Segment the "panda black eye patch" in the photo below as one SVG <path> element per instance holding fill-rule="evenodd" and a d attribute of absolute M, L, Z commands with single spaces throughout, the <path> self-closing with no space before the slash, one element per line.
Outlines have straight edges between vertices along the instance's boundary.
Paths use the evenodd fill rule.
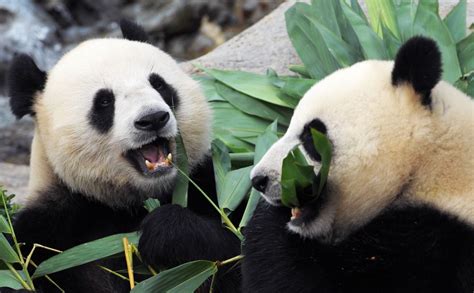
<path fill-rule="evenodd" d="M 114 118 L 114 108 L 115 97 L 113 91 L 109 89 L 100 89 L 95 95 L 93 100 L 93 104 L 88 116 L 90 124 L 100 133 L 104 134 L 108 132 L 111 128 L 113 124 Z"/>
<path fill-rule="evenodd" d="M 151 85 L 161 96 L 168 105 L 174 110 L 178 107 L 179 102 L 176 90 L 170 85 L 159 75 L 155 73 L 151 73 L 149 77 L 149 81 Z"/>
<path fill-rule="evenodd" d="M 300 140 L 302 143 L 305 150 L 308 154 L 312 160 L 319 162 L 321 161 L 321 157 L 320 155 L 314 147 L 313 141 L 310 129 L 312 128 L 324 134 L 327 134 L 327 129 L 325 124 L 319 119 L 313 119 L 312 121 L 308 123 L 304 126 L 303 131 L 300 135 Z"/>

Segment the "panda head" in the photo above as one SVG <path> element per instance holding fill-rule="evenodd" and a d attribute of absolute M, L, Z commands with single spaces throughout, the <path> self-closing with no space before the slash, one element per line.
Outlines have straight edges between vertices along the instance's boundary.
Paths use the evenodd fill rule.
<path fill-rule="evenodd" d="M 309 128 L 314 128 L 328 136 L 333 148 L 333 155 L 328 180 L 323 193 L 317 201 L 309 206 L 301 206 L 297 217 L 288 222 L 288 228 L 303 236 L 336 242 L 363 225 L 397 200 L 401 194 L 407 195 L 412 181 L 423 175 L 418 172 L 431 150 L 434 140 L 434 132 L 437 128 L 432 107 L 432 90 L 438 84 L 441 74 L 441 57 L 435 41 L 422 37 L 413 37 L 400 48 L 395 61 L 364 61 L 347 68 L 336 71 L 313 86 L 304 96 L 296 108 L 289 127 L 284 136 L 273 145 L 252 171 L 251 176 L 254 187 L 260 191 L 267 202 L 279 206 L 281 193 L 280 178 L 282 161 L 293 148 L 300 147 L 317 174 L 320 168 L 320 157 L 313 145 Z M 443 87 L 449 86 L 442 82 Z"/>
<path fill-rule="evenodd" d="M 146 35 L 142 28 L 133 23 L 124 21 L 121 26 L 125 39 L 97 39 L 85 41 L 62 57 L 48 73 L 41 71 L 30 57 L 23 55 L 16 56 L 11 66 L 8 77 L 11 111 L 19 118 L 29 114 L 35 119 L 36 127 L 32 151 L 32 178 L 43 174 L 34 174 L 35 168 L 45 174 L 45 167 L 71 189 L 112 205 L 121 206 L 163 193 L 171 189 L 178 170 L 169 162 L 177 160 L 175 139 L 179 132 L 183 139 L 191 168 L 197 165 L 209 150 L 211 137 L 210 130 L 211 112 L 198 84 L 181 70 L 179 66 L 170 56 L 146 42 Z"/>

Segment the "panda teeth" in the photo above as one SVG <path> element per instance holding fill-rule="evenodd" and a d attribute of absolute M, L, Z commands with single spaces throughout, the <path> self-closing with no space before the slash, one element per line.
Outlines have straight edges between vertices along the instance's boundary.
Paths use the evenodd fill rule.
<path fill-rule="evenodd" d="M 173 154 L 169 153 L 166 158 L 166 161 L 165 161 L 167 164 L 171 164 L 172 162 L 172 158 L 173 160 L 172 155 Z"/>
<path fill-rule="evenodd" d="M 300 217 L 301 215 L 301 210 L 299 208 L 295 207 L 291 209 L 291 215 L 292 213 L 291 220 L 293 220 Z"/>
<path fill-rule="evenodd" d="M 146 158 L 145 160 L 145 164 L 147 168 L 149 171 L 153 171 L 157 169 L 156 168 L 158 167 L 158 164 L 157 163 L 153 163 L 149 161 Z"/>

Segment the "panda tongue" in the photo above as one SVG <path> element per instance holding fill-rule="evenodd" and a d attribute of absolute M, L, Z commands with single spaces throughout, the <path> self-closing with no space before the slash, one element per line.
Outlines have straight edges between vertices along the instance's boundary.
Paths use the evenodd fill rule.
<path fill-rule="evenodd" d="M 143 157 L 147 160 L 152 163 L 157 163 L 160 159 L 160 157 L 163 158 L 165 157 L 156 145 L 149 144 L 151 145 L 147 145 L 141 148 L 140 151 Z"/>

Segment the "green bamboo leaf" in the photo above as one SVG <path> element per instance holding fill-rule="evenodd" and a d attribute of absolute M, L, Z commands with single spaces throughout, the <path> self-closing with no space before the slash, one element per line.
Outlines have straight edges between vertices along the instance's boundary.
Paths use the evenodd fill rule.
<path fill-rule="evenodd" d="M 139 237 L 136 232 L 117 234 L 96 240 L 76 246 L 50 258 L 42 262 L 35 271 L 33 276 L 34 278 L 43 276 L 88 263 L 100 259 L 104 258 L 123 252 L 123 245 L 122 240 L 124 237 L 128 238 L 130 243 L 137 245 Z"/>
<path fill-rule="evenodd" d="M 391 32 L 383 23 L 382 26 L 383 41 L 387 50 L 389 54 L 390 59 L 395 59 L 395 57 L 401 45 L 401 43 Z"/>
<path fill-rule="evenodd" d="M 361 45 L 355 32 L 347 18 L 342 10 L 341 1 L 333 1 L 336 17 L 340 30 L 342 39 L 349 45 L 356 54 L 357 61 L 363 60 L 363 56 L 362 49 Z M 365 15 L 362 16 L 365 17 Z"/>
<path fill-rule="evenodd" d="M 366 16 L 358 2 L 358 0 L 350 0 L 350 6 L 353 11 L 367 24 L 369 23 Z M 345 4 L 345 3 L 341 3 L 343 4 Z"/>
<path fill-rule="evenodd" d="M 8 263 L 15 263 L 19 262 L 19 260 L 18 256 L 15 251 L 11 246 L 10 244 L 4 235 L 0 233 L 0 260 L 2 260 Z"/>
<path fill-rule="evenodd" d="M 313 145 L 320 155 L 321 157 L 321 168 L 319 172 L 320 180 L 317 191 L 317 197 L 321 194 L 323 188 L 327 180 L 328 175 L 330 167 L 331 159 L 332 155 L 331 144 L 329 140 L 326 136 L 315 129 L 311 128 L 311 132 L 313 141 Z"/>
<path fill-rule="evenodd" d="M 160 201 L 158 199 L 152 198 L 148 198 L 148 199 L 144 201 L 144 205 L 145 209 L 147 209 L 148 212 L 152 212 L 155 209 L 159 207 L 160 207 Z"/>
<path fill-rule="evenodd" d="M 414 23 L 414 33 L 416 34 L 428 36 L 436 40 L 442 54 L 443 72 L 443 79 L 451 83 L 453 83 L 462 75 L 461 72 L 459 60 L 457 56 L 456 47 L 449 31 L 439 16 L 430 9 L 426 8 L 426 5 L 419 5 L 416 12 Z"/>
<path fill-rule="evenodd" d="M 414 35 L 413 30 L 413 24 L 417 8 L 417 6 L 414 0 L 400 0 L 398 4 L 395 1 L 395 5 L 398 25 L 401 37 L 401 41 L 402 43 L 406 41 Z"/>
<path fill-rule="evenodd" d="M 470 33 L 467 37 L 460 41 L 457 45 L 457 52 L 461 66 L 461 70 L 463 74 L 468 74 L 473 71 L 474 71 L 474 33 Z"/>
<path fill-rule="evenodd" d="M 389 30 L 393 35 L 396 39 L 400 39 L 400 34 L 397 21 L 396 15 L 395 6 L 392 0 L 366 0 L 367 7 L 371 25 L 375 32 L 381 37 L 383 37 L 382 25 L 389 29 Z"/>
<path fill-rule="evenodd" d="M 312 179 L 314 175 L 313 167 L 307 164 L 305 159 L 302 165 L 301 160 L 302 156 L 297 154 L 301 151 L 297 149 L 292 150 L 283 161 L 282 165 L 281 180 L 282 194 L 281 199 L 283 204 L 289 207 L 294 207 L 299 206 L 298 194 L 297 191 L 303 189 L 312 184 Z"/>
<path fill-rule="evenodd" d="M 214 139 L 216 139 L 220 140 L 229 148 L 230 152 L 240 153 L 243 152 L 253 152 L 254 148 L 255 147 L 251 144 L 246 142 L 236 137 L 230 131 L 220 128 L 216 128 L 215 126 L 214 131 Z"/>
<path fill-rule="evenodd" d="M 202 75 L 198 76 L 199 75 L 194 75 L 193 78 L 198 81 L 201 87 L 208 102 L 219 101 L 225 101 L 225 99 L 218 94 L 216 90 L 215 85 L 217 82 L 215 79 L 209 76 Z"/>
<path fill-rule="evenodd" d="M 334 34 L 337 38 L 341 38 L 341 34 L 337 20 L 334 4 L 335 1 L 331 1 L 311 0 L 311 10 L 307 10 L 316 18 L 317 22 L 325 27 Z"/>
<path fill-rule="evenodd" d="M 264 133 L 257 138 L 255 150 L 254 161 L 254 165 L 258 163 L 271 146 L 278 140 L 277 131 L 277 121 L 275 121 L 268 126 Z M 249 220 L 251 218 L 260 199 L 260 193 L 252 188 L 243 216 L 239 225 L 239 230 L 241 227 L 245 227 Z"/>
<path fill-rule="evenodd" d="M 286 108 L 277 109 L 276 106 L 272 106 L 239 92 L 232 89 L 220 83 L 215 85 L 218 93 L 221 96 L 225 99 L 236 108 L 245 113 L 250 115 L 255 116 L 271 121 L 277 118 L 280 123 L 286 126 L 290 125 L 289 124 L 292 113 L 292 111 Z"/>
<path fill-rule="evenodd" d="M 249 192 L 251 185 L 250 176 L 250 172 L 253 166 L 250 166 L 234 170 L 227 173 L 225 177 L 222 192 L 218 196 L 218 203 L 220 208 L 224 210 L 228 214 L 236 209 Z"/>
<path fill-rule="evenodd" d="M 269 122 L 260 118 L 248 115 L 237 109 L 230 104 L 225 102 L 212 102 L 211 106 L 213 110 L 213 124 L 215 133 L 221 130 L 230 132 L 234 137 L 255 137 L 263 133 Z M 252 149 L 247 151 L 254 151 Z"/>
<path fill-rule="evenodd" d="M 0 216 L 0 233 L 6 233 L 11 234 L 11 231 L 10 226 L 7 220 L 1 214 Z"/>
<path fill-rule="evenodd" d="M 340 68 L 341 67 L 330 52 L 319 30 L 313 25 L 309 19 L 301 13 L 312 8 L 309 5 L 304 3 L 297 3 L 285 12 L 285 17 L 288 34 L 295 49 L 311 76 L 313 78 L 318 80 Z"/>
<path fill-rule="evenodd" d="M 306 78 L 310 78 L 310 75 L 306 68 L 305 69 L 304 65 L 289 65 L 289 70 L 300 75 L 301 77 Z"/>
<path fill-rule="evenodd" d="M 466 0 L 460 0 L 458 4 L 453 8 L 443 20 L 445 24 L 450 32 L 454 41 L 457 42 L 465 38 L 466 34 L 466 18 L 467 4 Z"/>
<path fill-rule="evenodd" d="M 252 188 L 245 210 L 240 222 L 239 226 L 239 230 L 243 227 L 245 227 L 250 219 L 251 219 L 253 215 L 257 205 L 261 198 L 261 196 L 259 192 Z"/>
<path fill-rule="evenodd" d="M 420 6 L 424 6 L 424 8 L 429 10 L 433 13 L 437 15 L 439 14 L 439 4 L 438 0 L 421 0 L 423 1 L 419 1 L 418 4 Z"/>
<path fill-rule="evenodd" d="M 13 289 L 18 290 L 24 289 L 22 285 L 21 284 L 11 272 L 12 271 L 6 270 L 0 270 L 0 288 L 3 287 L 9 288 Z M 20 274 L 23 272 L 17 272 Z"/>
<path fill-rule="evenodd" d="M 202 68 L 205 72 L 226 85 L 238 91 L 260 100 L 273 104 L 289 108 L 293 108 L 296 106 L 296 102 L 288 98 L 286 99 L 281 97 L 277 88 L 273 86 L 267 76 L 248 72 L 236 71 L 229 71 L 214 69 L 208 69 Z"/>
<path fill-rule="evenodd" d="M 292 77 L 280 77 L 279 80 L 280 81 L 279 85 L 282 92 L 289 96 L 299 100 L 317 81 L 313 79 L 300 78 Z M 288 114 L 291 119 L 292 113 L 288 113 Z"/>
<path fill-rule="evenodd" d="M 198 289 L 200 285 L 217 272 L 217 263 L 209 261 L 199 260 L 186 263 L 171 269 L 162 272 L 138 284 L 131 291 L 131 293 L 141 293 L 164 292 L 170 293 L 193 292 Z"/>
<path fill-rule="evenodd" d="M 326 44 L 328 49 L 341 66 L 346 67 L 351 65 L 355 63 L 360 59 L 360 55 L 356 48 L 354 48 L 343 40 L 341 37 L 338 29 L 337 33 L 328 28 L 322 23 L 320 22 L 320 18 L 318 14 L 312 10 L 304 9 L 299 9 L 298 13 L 307 18 L 311 23 L 319 32 L 323 38 Z M 332 1 L 317 1 L 322 2 L 333 3 Z M 334 22 L 337 27 L 337 22 L 335 18 Z M 334 8 L 331 9 L 335 16 Z"/>
<path fill-rule="evenodd" d="M 215 176 L 216 187 L 216 191 L 218 195 L 222 194 L 224 186 L 225 175 L 230 171 L 231 167 L 231 160 L 228 149 L 222 141 L 217 139 L 212 142 L 211 148 L 213 164 Z"/>
<path fill-rule="evenodd" d="M 172 200 L 172 204 L 177 204 L 183 207 L 187 207 L 188 195 L 188 188 L 189 182 L 186 176 L 180 172 L 177 176 L 176 183 L 173 191 Z M 187 175 L 189 175 L 188 159 L 184 143 L 180 134 L 175 137 L 176 147 L 176 154 L 177 158 L 176 162 L 177 168 L 178 168 Z"/>
<path fill-rule="evenodd" d="M 360 16 L 344 3 L 342 3 L 342 9 L 349 22 L 350 22 L 357 36 L 362 47 L 362 51 L 365 59 L 373 59 L 384 60 L 389 59 L 388 54 L 383 43 L 383 42 L 364 20 Z"/>

